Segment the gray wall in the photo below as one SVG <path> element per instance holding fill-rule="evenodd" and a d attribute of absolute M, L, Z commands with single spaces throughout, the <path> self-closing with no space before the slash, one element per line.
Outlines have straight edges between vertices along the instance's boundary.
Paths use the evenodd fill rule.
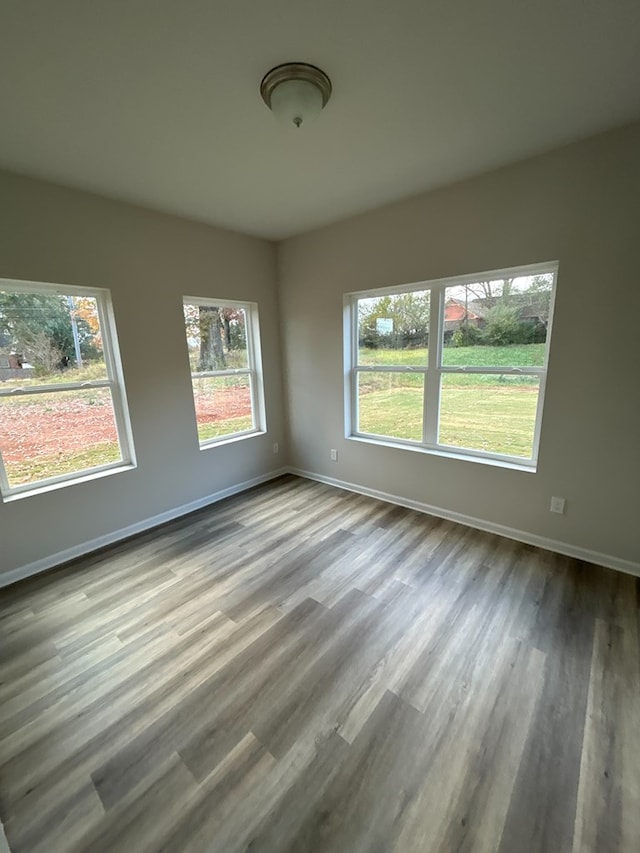
<path fill-rule="evenodd" d="M 640 393 L 640 285 L 640 123 L 526 162 L 395 204 L 283 243 L 278 248 L 278 289 L 275 246 L 263 241 L 0 171 L 0 277 L 109 287 L 112 291 L 138 461 L 138 469 L 0 504 L 0 574 L 10 572 L 269 473 L 289 462 L 299 469 L 538 536 L 627 561 L 640 562 Z M 343 406 L 342 296 L 343 292 L 554 259 L 561 261 L 538 473 L 534 474 L 345 440 Z M 198 448 L 181 316 L 182 294 L 236 298 L 259 302 L 269 434 L 204 451 Z M 285 349 L 287 434 L 283 428 L 280 343 Z M 551 515 L 547 509 L 552 494 L 567 498 L 566 516 Z M 329 461 L 329 448 L 339 449 L 338 463 Z M 280 443 L 280 456 L 271 453 L 275 440 Z"/>
<path fill-rule="evenodd" d="M 290 461 L 299 469 L 426 504 L 624 560 L 640 561 L 640 124 L 636 124 L 458 184 L 418 196 L 284 242 L 279 248 L 279 284 L 285 334 L 285 381 L 290 434 Z M 560 263 L 554 326 L 538 471 L 534 474 L 344 439 L 342 310 L 344 292 L 558 259 Z M 565 516 L 549 514 L 549 500 L 553 494 L 568 499 Z M 329 461 L 329 448 L 339 449 L 338 463 Z"/>
<path fill-rule="evenodd" d="M 275 274 L 275 247 L 267 242 L 0 171 L 0 277 L 107 287 L 112 293 L 138 463 L 137 469 L 0 504 L 0 573 L 5 573 L 265 474 L 282 465 L 282 457 L 272 455 L 273 441 L 283 443 L 280 345 Z M 183 294 L 255 301 L 259 304 L 265 382 L 268 434 L 202 451 L 198 447 L 180 300 Z"/>

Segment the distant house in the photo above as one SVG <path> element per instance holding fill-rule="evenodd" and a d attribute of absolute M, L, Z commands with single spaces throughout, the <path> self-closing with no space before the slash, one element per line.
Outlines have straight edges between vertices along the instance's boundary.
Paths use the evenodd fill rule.
<path fill-rule="evenodd" d="M 466 303 L 460 299 L 450 298 L 445 302 L 444 323 L 444 335 L 448 337 L 464 325 L 482 328 L 485 324 L 486 313 L 502 301 L 502 296 L 475 297 Z M 508 299 L 508 306 L 517 310 L 520 321 L 540 324 L 546 327 L 548 322 L 549 308 L 549 293 L 511 293 Z"/>
<path fill-rule="evenodd" d="M 0 348 L 0 381 L 5 381 L 9 379 L 22 378 L 29 378 L 34 372 L 32 367 L 24 362 L 21 356 L 14 352 L 7 351 Z"/>
<path fill-rule="evenodd" d="M 525 293 L 511 293 L 508 298 L 508 306 L 518 311 L 519 320 L 539 323 L 546 326 L 548 322 L 550 296 L 550 292 L 527 292 Z M 469 303 L 469 308 L 482 318 L 486 316 L 487 311 L 494 307 L 502 301 L 502 296 L 488 296 L 475 299 Z"/>
<path fill-rule="evenodd" d="M 482 316 L 471 309 L 473 303 L 469 303 L 465 306 L 464 302 L 454 298 L 446 299 L 444 315 L 444 332 L 446 337 L 448 337 L 463 325 L 480 327 L 485 324 Z"/>

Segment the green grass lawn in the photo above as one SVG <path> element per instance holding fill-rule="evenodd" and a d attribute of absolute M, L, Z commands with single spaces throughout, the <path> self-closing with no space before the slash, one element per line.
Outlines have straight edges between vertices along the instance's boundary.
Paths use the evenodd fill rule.
<path fill-rule="evenodd" d="M 531 457 L 538 392 L 537 377 L 502 375 L 448 374 L 443 377 L 439 441 L 450 446 L 524 457 Z M 423 374 L 360 373 L 359 414 L 359 431 L 369 434 L 420 441 L 422 437 L 423 395 Z M 12 485 L 30 483 L 119 461 L 120 453 L 116 442 L 103 442 L 68 454 L 48 454 L 7 465 L 7 474 Z M 544 343 L 520 346 L 445 348 L 443 360 L 447 366 L 535 366 L 543 363 Z M 418 350 L 361 350 L 361 365 L 426 365 L 427 349 Z M 244 415 L 198 425 L 200 442 L 252 429 L 251 415 Z M 91 404 L 102 393 L 87 389 L 73 395 Z M 33 405 L 33 397 L 11 397 L 11 407 Z M 53 394 L 40 396 L 38 401 L 44 409 L 62 398 Z M 102 373 L 103 365 L 91 365 L 82 378 L 94 378 Z M 64 378 L 72 379 L 72 371 L 67 371 Z"/>
<path fill-rule="evenodd" d="M 121 455 L 117 442 L 105 442 L 89 448 L 69 454 L 47 454 L 19 461 L 13 461 L 5 464 L 10 485 L 14 486 L 23 485 L 71 473 L 75 473 L 120 461 Z"/>
<path fill-rule="evenodd" d="M 0 445 L 7 476 L 12 486 L 19 486 L 86 470 L 120 461 L 121 455 L 116 436 L 116 427 L 110 391 L 107 387 L 0 398 Z"/>
<path fill-rule="evenodd" d="M 439 442 L 456 447 L 530 458 L 532 452 L 532 439 L 535 423 L 537 400 L 537 387 L 529 385 L 510 386 L 496 385 L 452 386 L 445 389 L 441 396 L 440 429 Z M 364 433 L 422 441 L 422 413 L 423 397 L 422 390 L 408 387 L 361 394 L 359 403 L 360 431 Z"/>
<path fill-rule="evenodd" d="M 460 367 L 498 366 L 511 367 L 541 367 L 544 363 L 545 344 L 530 344 L 526 345 L 512 345 L 500 347 L 481 346 L 461 347 L 444 347 L 443 352 L 443 366 Z M 398 350 L 359 348 L 359 364 L 367 366 L 427 366 L 427 348 Z"/>
<path fill-rule="evenodd" d="M 9 481 L 12 486 L 24 485 L 67 474 L 80 472 L 120 461 L 121 455 L 117 442 L 104 442 L 79 451 L 32 456 L 26 460 L 13 461 L 5 464 Z M 252 429 L 252 416 L 245 416 L 199 425 L 198 432 L 200 442 L 216 437 L 220 437 Z"/>
<path fill-rule="evenodd" d="M 107 373 L 104 361 L 85 362 L 82 368 L 68 368 L 64 370 L 57 370 L 47 374 L 38 373 L 30 376 L 27 370 L 24 377 L 13 378 L 3 381 L 0 387 L 6 389 L 13 387 L 26 387 L 56 384 L 74 383 L 107 379 Z"/>
<path fill-rule="evenodd" d="M 439 442 L 449 446 L 531 458 L 539 385 L 537 377 L 510 375 L 447 374 L 443 376 L 441 399 Z M 397 374 L 380 372 L 359 374 L 359 431 L 370 434 L 421 441 L 423 412 L 423 374 Z M 523 346 L 446 348 L 443 360 L 447 366 L 536 366 L 543 363 L 544 343 Z M 361 350 L 361 364 L 383 365 L 379 358 L 383 352 L 386 366 L 426 364 L 426 349 L 398 351 Z"/>
<path fill-rule="evenodd" d="M 198 424 L 198 434 L 200 442 L 215 438 L 233 434 L 253 429 L 253 423 L 251 415 L 224 419 L 214 422 Z"/>

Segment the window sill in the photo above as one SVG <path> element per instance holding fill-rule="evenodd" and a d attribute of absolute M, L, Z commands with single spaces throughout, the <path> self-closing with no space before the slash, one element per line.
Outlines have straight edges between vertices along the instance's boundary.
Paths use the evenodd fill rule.
<path fill-rule="evenodd" d="M 265 430 L 259 429 L 223 437 L 210 439 L 203 443 L 200 443 L 199 448 L 202 451 L 241 441 L 266 434 Z"/>
<path fill-rule="evenodd" d="M 529 464 L 515 461 L 511 461 L 461 452 L 450 451 L 386 440 L 382 438 L 374 438 L 357 435 L 348 435 L 347 439 L 352 441 L 401 450 L 407 450 L 418 453 L 460 461 L 478 463 L 495 467 L 529 473 L 536 473 L 537 463 L 533 461 Z"/>
<path fill-rule="evenodd" d="M 111 467 L 89 472 L 63 480 L 49 483 L 36 484 L 31 488 L 26 488 L 23 490 L 10 492 L 2 495 L 2 501 L 7 503 L 55 491 L 66 487 L 99 479 L 115 474 L 126 471 L 134 470 L 137 466 L 133 463 L 126 463 Z"/>

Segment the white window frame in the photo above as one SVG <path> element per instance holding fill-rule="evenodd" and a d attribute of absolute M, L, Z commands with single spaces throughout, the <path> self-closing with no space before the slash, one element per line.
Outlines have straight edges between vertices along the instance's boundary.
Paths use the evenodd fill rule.
<path fill-rule="evenodd" d="M 2 278 L 0 284 L 2 289 L 14 292 L 33 293 L 79 297 L 91 297 L 96 299 L 107 379 L 5 388 L 0 385 L 0 398 L 46 394 L 94 388 L 106 388 L 110 390 L 119 447 L 122 459 L 115 462 L 76 471 L 15 486 L 10 486 L 0 449 L 0 490 L 3 500 L 60 487 L 123 470 L 128 470 L 136 466 L 136 461 L 125 388 L 110 291 L 103 288 L 15 280 Z"/>
<path fill-rule="evenodd" d="M 190 305 L 241 310 L 245 311 L 245 330 L 247 350 L 247 367 L 202 371 L 191 371 L 193 405 L 197 431 L 197 415 L 195 397 L 193 393 L 193 379 L 245 375 L 249 377 L 250 394 L 252 413 L 252 427 L 248 429 L 200 440 L 198 435 L 200 449 L 206 449 L 210 447 L 265 433 L 266 429 L 262 359 L 259 324 L 258 303 L 252 302 L 205 297 L 183 296 L 183 306 Z"/>
<path fill-rule="evenodd" d="M 347 293 L 344 298 L 345 408 L 345 437 L 383 445 L 411 449 L 453 458 L 465 459 L 527 470 L 536 470 L 538 457 L 558 271 L 558 261 L 547 262 L 414 283 Z M 544 273 L 553 274 L 553 279 L 543 365 L 539 367 L 466 367 L 446 366 L 442 364 L 445 299 L 445 288 L 513 277 L 538 275 Z M 527 376 L 539 377 L 539 387 L 531 458 L 464 448 L 440 443 L 438 439 L 442 377 L 447 374 L 466 373 Z M 362 365 L 358 364 L 358 319 L 357 304 L 360 299 L 410 293 L 418 291 L 430 291 L 430 305 L 428 363 L 424 366 Z M 358 431 L 358 375 L 368 373 L 401 373 L 424 374 L 423 412 L 423 433 L 421 441 L 386 436 Z"/>

